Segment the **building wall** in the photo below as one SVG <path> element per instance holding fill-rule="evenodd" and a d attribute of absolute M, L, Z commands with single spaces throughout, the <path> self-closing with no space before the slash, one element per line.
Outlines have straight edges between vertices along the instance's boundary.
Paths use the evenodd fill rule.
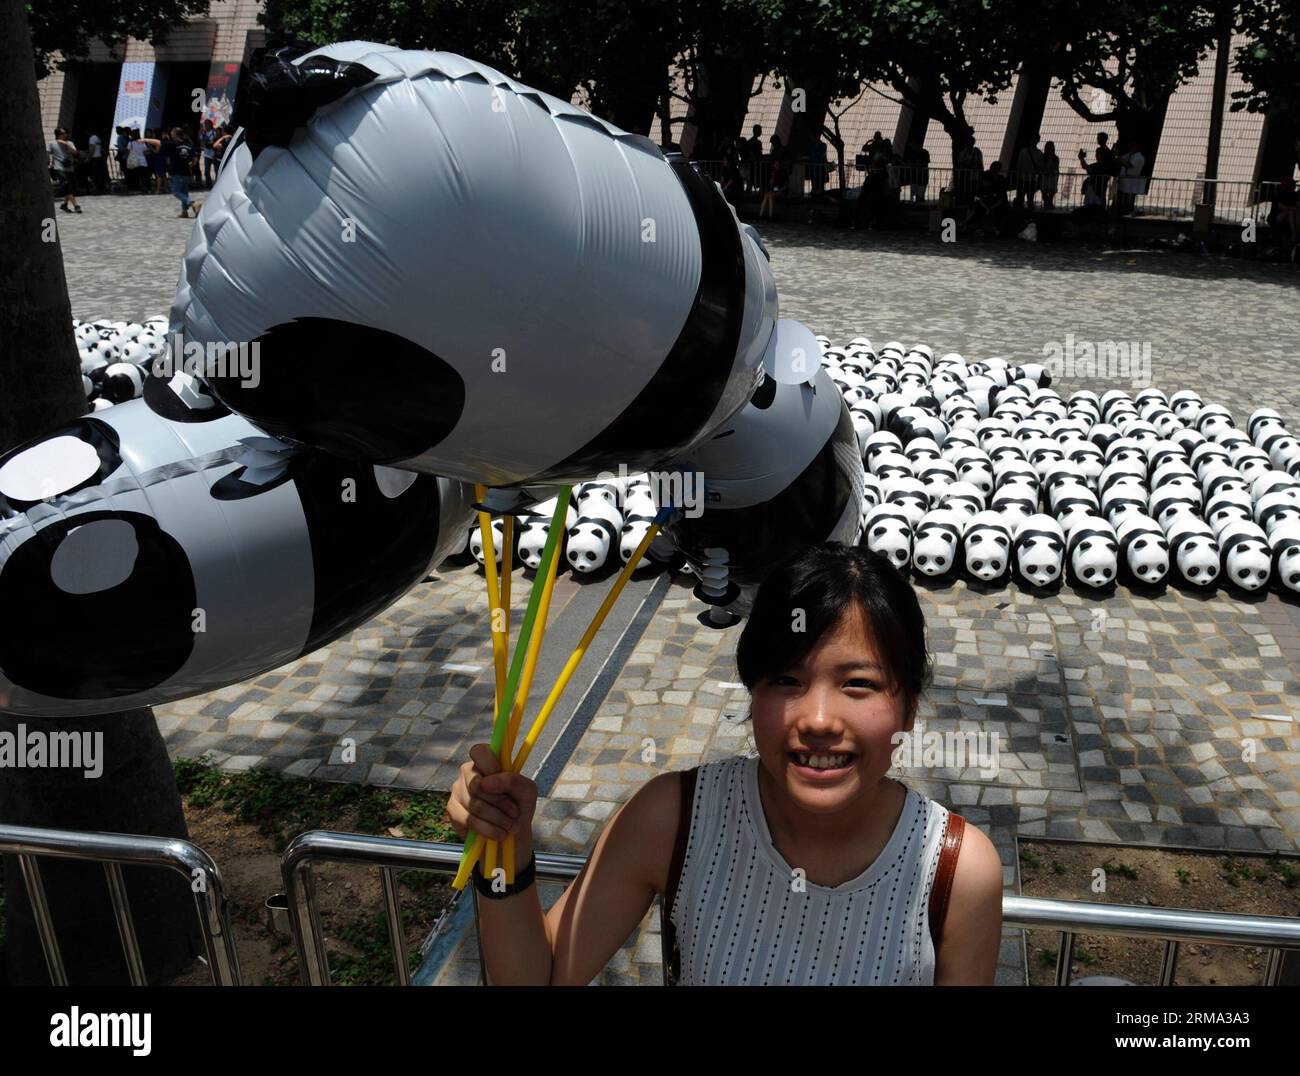
<path fill-rule="evenodd" d="M 229 75 L 227 64 L 239 65 L 266 39 L 256 20 L 261 0 L 213 0 L 208 17 L 183 24 L 174 29 L 166 45 L 156 48 L 146 41 L 130 40 L 116 56 L 100 45 L 92 53 L 92 62 L 159 63 L 207 62 L 212 65 L 210 91 Z M 1177 91 L 1170 102 L 1155 171 L 1159 176 L 1196 178 L 1203 174 L 1213 83 L 1214 51 L 1203 59 L 1197 77 Z M 1078 146 L 1092 147 L 1099 129 L 1115 134 L 1113 125 L 1088 123 L 1063 102 L 1057 84 L 1050 89 L 1040 130 L 1041 140 L 1054 140 L 1064 170 L 1075 167 Z M 892 89 L 868 89 L 840 120 L 849 162 L 876 130 L 894 138 L 900 114 Z M 1254 180 L 1263 127 L 1261 114 L 1226 111 L 1219 172 L 1225 180 Z M 975 98 L 967 102 L 966 111 L 987 164 L 997 157 L 1003 146 L 1015 90 L 1014 84 L 992 104 Z M 75 72 L 55 72 L 39 83 L 42 125 L 47 135 L 56 125 L 71 123 L 77 89 Z M 785 136 L 789 121 L 785 86 L 777 87 L 770 77 L 761 92 L 752 98 L 742 133 L 746 138 L 754 123 L 762 125 L 765 144 L 773 132 Z M 935 168 L 946 168 L 951 164 L 951 141 L 939 123 L 930 121 L 925 142 Z M 673 134 L 690 151 L 689 125 L 678 125 Z M 687 103 L 674 99 L 671 112 L 675 118 L 686 115 Z M 1242 87 L 1240 76 L 1230 69 L 1228 92 Z M 657 142 L 661 139 L 657 118 L 650 135 Z"/>

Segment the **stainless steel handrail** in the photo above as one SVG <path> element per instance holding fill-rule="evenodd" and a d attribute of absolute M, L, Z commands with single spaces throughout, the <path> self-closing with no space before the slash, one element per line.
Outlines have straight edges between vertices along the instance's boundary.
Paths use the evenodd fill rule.
<path fill-rule="evenodd" d="M 145 985 L 145 973 L 121 871 L 121 865 L 164 867 L 184 876 L 193 894 L 209 968 L 215 985 L 240 985 L 240 974 L 227 898 L 219 868 L 207 853 L 189 841 L 175 838 L 0 825 L 0 855 L 17 855 L 52 984 L 67 985 L 66 974 L 39 867 L 39 857 L 99 862 L 103 865 L 126 963 L 133 985 Z"/>
<path fill-rule="evenodd" d="M 1103 934 L 1164 938 L 1167 943 L 1160 976 L 1163 984 L 1172 985 L 1179 942 L 1190 941 L 1269 947 L 1271 952 L 1264 985 L 1277 985 L 1283 948 L 1300 950 L 1300 919 L 1036 898 L 1008 895 L 1003 897 L 1003 925 L 1012 929 L 1059 930 L 1063 939 L 1058 962 L 1058 985 L 1068 985 L 1070 959 L 1076 934 Z M 383 868 L 386 873 L 402 868 L 453 874 L 460 862 L 461 846 L 320 830 L 304 833 L 292 841 L 282 857 L 282 872 L 305 984 L 329 985 L 328 959 L 315 903 L 312 863 L 325 861 Z M 579 874 L 587 860 L 579 855 L 537 852 L 536 876 L 539 881 L 568 882 Z M 385 894 L 395 966 L 406 968 L 395 891 L 386 887 Z M 408 981 L 399 969 L 399 982 Z"/>
<path fill-rule="evenodd" d="M 286 891 L 295 944 L 299 954 L 303 980 L 306 985 L 330 985 L 328 957 L 316 906 L 313 864 L 319 862 L 347 863 L 380 868 L 390 875 L 393 870 L 423 870 L 454 875 L 459 865 L 462 850 L 460 845 L 318 830 L 299 835 L 288 845 L 281 859 L 281 872 Z M 577 876 L 585 862 L 584 856 L 536 852 L 536 876 L 539 881 L 566 882 Z M 394 881 L 386 885 L 385 894 L 391 951 L 399 983 L 409 981 Z"/>
<path fill-rule="evenodd" d="M 1189 941 L 1266 947 L 1271 949 L 1263 985 L 1277 985 L 1280 973 L 1282 949 L 1300 949 L 1300 919 L 1276 916 L 1242 915 L 1198 910 L 1119 905 L 1012 896 L 1003 896 L 1003 926 L 1025 929 L 1056 930 L 1062 934 L 1056 971 L 1057 985 L 1067 985 L 1075 938 L 1080 933 L 1159 938 L 1166 942 L 1159 985 L 1172 985 L 1176 969 L 1179 943 Z"/>

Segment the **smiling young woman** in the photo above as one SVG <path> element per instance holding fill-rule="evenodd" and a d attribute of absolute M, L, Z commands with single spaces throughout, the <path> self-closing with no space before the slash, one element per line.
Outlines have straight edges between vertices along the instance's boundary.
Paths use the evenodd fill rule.
<path fill-rule="evenodd" d="M 829 543 L 795 553 L 763 582 L 737 646 L 738 671 L 749 692 L 757 758 L 737 757 L 653 778 L 609 819 L 582 873 L 545 914 L 525 870 L 510 894 L 495 893 L 480 879 L 480 928 L 488 978 L 495 984 L 583 984 L 591 982 L 635 928 L 656 895 L 662 896 L 676 982 L 701 985 L 865 985 L 992 984 L 1000 936 L 1003 869 L 990 839 L 937 802 L 886 776 L 898 733 L 910 731 L 929 670 L 923 615 L 911 586 L 885 559 L 864 549 Z M 474 747 L 449 798 L 448 814 L 459 833 L 471 826 L 490 839 L 516 833 L 519 862 L 530 862 L 535 785 L 520 775 L 504 774 L 485 744 Z"/>

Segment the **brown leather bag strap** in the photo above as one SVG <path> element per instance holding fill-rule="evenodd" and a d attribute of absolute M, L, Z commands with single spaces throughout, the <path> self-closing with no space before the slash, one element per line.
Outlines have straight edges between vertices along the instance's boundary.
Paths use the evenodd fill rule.
<path fill-rule="evenodd" d="M 929 919 L 931 936 L 934 944 L 938 946 L 948 905 L 964 831 L 965 823 L 963 816 L 950 811 L 941 848 L 938 865 L 929 903 Z"/>
<path fill-rule="evenodd" d="M 668 964 L 666 980 L 670 985 L 676 983 L 680 971 L 675 929 L 672 924 L 671 916 L 681 876 L 689 835 L 693 810 L 694 793 L 698 767 L 681 772 L 679 814 L 675 839 L 661 911 L 661 930 L 664 941 L 663 950 Z"/>

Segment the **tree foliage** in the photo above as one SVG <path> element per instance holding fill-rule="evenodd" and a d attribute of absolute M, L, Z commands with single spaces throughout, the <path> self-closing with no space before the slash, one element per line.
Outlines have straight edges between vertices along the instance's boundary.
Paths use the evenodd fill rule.
<path fill-rule="evenodd" d="M 188 18 L 207 14 L 210 0 L 29 0 L 27 7 L 38 77 L 63 66 L 68 62 L 87 59 L 92 42 L 98 39 L 110 46 L 120 46 L 130 38 L 162 42 L 170 27 Z"/>

